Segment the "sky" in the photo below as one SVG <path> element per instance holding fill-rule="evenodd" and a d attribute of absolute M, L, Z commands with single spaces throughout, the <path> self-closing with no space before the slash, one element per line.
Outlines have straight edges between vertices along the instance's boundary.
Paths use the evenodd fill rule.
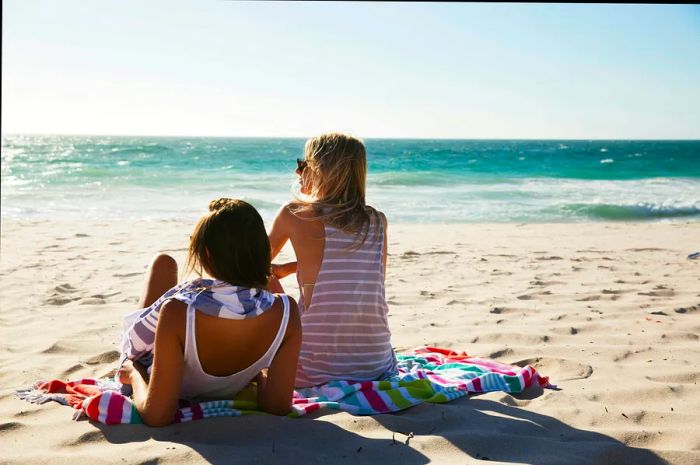
<path fill-rule="evenodd" d="M 360 137 L 517 139 L 700 139 L 700 5 L 543 4 L 292 2 L 168 1 L 3 0 L 2 133 L 289 137 L 306 137 L 330 130 L 347 131 Z"/>

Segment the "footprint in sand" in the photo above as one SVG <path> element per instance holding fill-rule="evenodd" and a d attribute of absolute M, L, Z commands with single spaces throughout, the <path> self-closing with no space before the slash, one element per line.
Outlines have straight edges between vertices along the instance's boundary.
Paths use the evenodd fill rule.
<path fill-rule="evenodd" d="M 15 431 L 25 427 L 24 423 L 18 422 L 2 422 L 4 423 L 0 423 L 0 433 L 11 431 Z"/>
<path fill-rule="evenodd" d="M 491 273 L 492 276 L 509 276 L 513 274 L 513 273 L 509 271 L 505 271 L 496 269 L 493 269 L 493 270 Z"/>
<path fill-rule="evenodd" d="M 535 280 L 530 282 L 531 285 L 536 286 L 547 286 L 552 285 L 565 284 L 564 282 L 560 281 L 549 281 Z"/>
<path fill-rule="evenodd" d="M 607 295 L 617 295 L 632 292 L 634 292 L 634 290 L 629 290 L 609 289 L 603 289 L 600 293 Z"/>
<path fill-rule="evenodd" d="M 114 277 L 120 278 L 124 278 L 138 276 L 142 274 L 141 272 L 135 272 L 133 273 L 115 274 L 111 275 Z"/>
<path fill-rule="evenodd" d="M 646 375 L 646 379 L 656 382 L 665 383 L 692 384 L 696 384 L 700 379 L 700 373 L 696 372 L 686 372 L 684 373 L 675 373 L 663 375 L 647 376 Z"/>
<path fill-rule="evenodd" d="M 66 283 L 55 287 L 54 290 L 55 291 L 59 293 L 65 294 L 66 293 L 72 293 L 78 290 L 78 289 L 72 286 L 71 284 Z"/>
<path fill-rule="evenodd" d="M 54 287 L 54 293 L 52 296 L 45 300 L 46 304 L 59 306 L 64 305 L 73 301 L 81 299 L 78 297 L 73 297 L 69 296 L 79 290 L 78 289 L 67 283 Z"/>
<path fill-rule="evenodd" d="M 671 289 L 665 289 L 661 290 L 657 290 L 648 292 L 639 292 L 636 294 L 644 296 L 661 297 L 670 297 L 674 295 L 676 293 Z"/>
<path fill-rule="evenodd" d="M 504 356 L 513 354 L 513 350 L 509 348 L 505 348 L 492 352 L 486 356 L 488 357 L 487 358 L 493 359 L 497 359 Z"/>
<path fill-rule="evenodd" d="M 66 352 L 70 352 L 72 349 L 67 346 L 66 345 L 59 342 L 56 342 L 50 346 L 46 349 L 43 350 L 39 353 L 46 354 L 52 354 Z"/>
<path fill-rule="evenodd" d="M 651 351 L 652 349 L 650 346 L 645 349 L 640 349 L 632 351 L 633 350 L 625 350 L 624 352 L 620 353 L 613 358 L 613 362 L 617 363 L 626 360 L 635 356 L 636 355 L 645 353 Z"/>
<path fill-rule="evenodd" d="M 105 435 L 102 431 L 99 430 L 95 431 L 89 431 L 81 435 L 76 439 L 67 441 L 62 443 L 62 446 L 69 447 L 75 447 L 84 446 L 91 443 L 95 443 L 102 442 L 106 441 Z M 148 461 L 142 463 L 156 463 L 154 462 Z"/>
<path fill-rule="evenodd" d="M 553 293 L 550 291 L 545 291 L 541 292 L 538 292 L 530 294 L 521 295 L 516 298 L 519 300 L 531 300 L 539 296 L 544 295 L 550 295 Z"/>
<path fill-rule="evenodd" d="M 569 335 L 575 335 L 579 333 L 578 329 L 574 327 L 556 327 L 558 328 L 553 328 L 551 331 L 556 334 Z"/>
<path fill-rule="evenodd" d="M 106 303 L 107 302 L 103 299 L 97 298 L 85 298 L 80 301 L 80 305 L 101 305 Z"/>
<path fill-rule="evenodd" d="M 561 358 L 540 357 L 530 358 L 514 362 L 514 365 L 523 367 L 529 365 L 536 369 L 541 374 L 545 376 L 549 376 L 554 384 L 561 381 L 568 381 L 572 380 L 585 379 L 591 376 L 593 372 L 592 366 Z"/>
<path fill-rule="evenodd" d="M 45 300 L 45 303 L 50 305 L 61 306 L 74 301 L 76 300 L 80 300 L 80 297 L 69 297 L 55 296 Z"/>
<path fill-rule="evenodd" d="M 114 350 L 110 350 L 88 358 L 83 362 L 89 365 L 93 365 L 106 363 L 110 363 L 114 362 L 119 359 L 120 355 L 118 351 Z"/>
<path fill-rule="evenodd" d="M 561 260 L 564 258 L 557 256 L 549 256 L 547 257 L 537 257 L 536 260 L 543 260 L 547 261 L 554 260 Z"/>
<path fill-rule="evenodd" d="M 79 370 L 83 368 L 83 364 L 75 364 L 62 372 L 59 378 L 68 378 L 74 373 Z"/>
<path fill-rule="evenodd" d="M 525 311 L 524 309 L 511 308 L 501 307 L 493 307 L 489 312 L 489 313 L 494 314 L 508 314 L 517 313 Z"/>
<path fill-rule="evenodd" d="M 700 311 L 700 304 L 696 305 L 687 307 L 681 307 L 674 309 L 674 312 L 679 314 L 694 313 Z"/>
<path fill-rule="evenodd" d="M 118 295 L 122 292 L 119 291 L 108 294 L 95 294 L 91 296 L 92 298 L 103 299 L 104 299 Z"/>

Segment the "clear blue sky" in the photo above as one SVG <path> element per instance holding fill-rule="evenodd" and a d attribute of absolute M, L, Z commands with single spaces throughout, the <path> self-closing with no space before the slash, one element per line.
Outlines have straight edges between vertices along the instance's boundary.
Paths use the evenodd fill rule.
<path fill-rule="evenodd" d="M 544 138 L 700 138 L 700 5 L 629 5 L 377 3 L 252 3 L 217 1 L 70 1 L 4 0 L 3 10 L 2 132 L 8 133 L 263 136 L 307 136 L 328 130 L 344 130 L 362 137 Z"/>

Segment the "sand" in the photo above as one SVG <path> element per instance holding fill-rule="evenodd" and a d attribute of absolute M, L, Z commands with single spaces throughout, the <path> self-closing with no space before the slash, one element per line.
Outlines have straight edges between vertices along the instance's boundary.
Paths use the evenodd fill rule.
<path fill-rule="evenodd" d="M 362 417 L 332 412 L 299 419 L 266 416 L 212 419 L 156 429 L 138 425 L 106 426 L 71 420 L 72 410 L 54 403 L 38 406 L 16 399 L 13 390 L 42 378 L 100 377 L 115 366 L 121 315 L 135 308 L 148 260 L 157 252 L 169 252 L 182 264 L 193 221 L 18 221 L 3 219 L 0 258 L 0 463 L 208 463 L 315 464 L 320 463 L 447 464 L 503 463 L 510 464 L 698 464 L 700 455 L 700 260 L 687 260 L 687 254 L 700 250 L 700 223 L 607 223 L 516 225 L 391 225 L 387 287 L 393 343 L 399 351 L 426 344 L 448 347 L 510 363 L 531 363 L 561 389 L 516 394 L 491 393 L 440 405 L 421 405 L 398 414 Z M 296 295 L 293 277 L 282 282 Z M 292 257 L 287 247 L 283 259 Z"/>

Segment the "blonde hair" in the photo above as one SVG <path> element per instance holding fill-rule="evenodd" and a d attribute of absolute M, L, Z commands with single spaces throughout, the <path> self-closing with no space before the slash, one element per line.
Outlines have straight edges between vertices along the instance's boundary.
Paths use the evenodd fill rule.
<path fill-rule="evenodd" d="M 310 220 L 318 220 L 351 234 L 362 234 L 362 243 L 367 238 L 370 226 L 378 220 L 378 212 L 365 204 L 365 191 L 367 167 L 365 146 L 360 139 L 341 133 L 326 133 L 306 141 L 304 153 L 306 164 L 303 173 L 312 187 L 308 198 L 297 198 L 291 209 L 292 213 L 303 219 Z"/>

